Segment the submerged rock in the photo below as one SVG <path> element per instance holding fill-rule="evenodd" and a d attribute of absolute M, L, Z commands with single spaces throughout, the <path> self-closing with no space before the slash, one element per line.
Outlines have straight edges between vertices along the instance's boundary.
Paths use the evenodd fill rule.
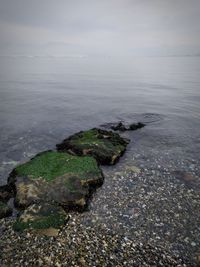
<path fill-rule="evenodd" d="M 93 129 L 86 131 L 82 131 L 73 135 L 66 139 L 60 144 L 57 145 L 57 150 L 64 152 L 69 152 L 76 155 L 88 155 L 92 156 L 101 164 L 106 164 L 111 165 L 116 163 L 120 156 L 122 156 L 126 149 L 126 147 L 130 140 L 120 137 L 120 135 L 111 131 L 102 130 L 102 129 L 93 128 Z"/>
<path fill-rule="evenodd" d="M 139 174 L 141 171 L 141 169 L 136 166 L 126 166 L 125 169 L 127 172 L 133 172 Z"/>
<path fill-rule="evenodd" d="M 111 129 L 115 131 L 125 131 L 129 129 L 121 122 L 120 122 L 116 125 L 111 126 Z"/>
<path fill-rule="evenodd" d="M 125 125 L 121 122 L 118 123 L 118 124 L 111 126 L 111 129 L 115 131 L 121 131 L 136 130 L 142 128 L 146 125 L 140 122 L 136 123 L 133 123 L 128 126 Z"/>
<path fill-rule="evenodd" d="M 12 209 L 6 204 L 0 201 L 0 219 L 5 218 L 3 217 L 7 217 L 11 215 L 12 215 Z"/>
<path fill-rule="evenodd" d="M 30 206 L 24 211 L 21 214 L 17 219 L 13 225 L 14 230 L 18 231 L 22 231 L 26 229 L 29 229 L 40 234 L 44 234 L 52 236 L 56 236 L 58 233 L 60 228 L 64 225 L 65 225 L 69 217 L 66 213 L 61 207 L 53 205 L 51 205 L 48 203 L 44 203 L 40 204 L 34 204 Z"/>
<path fill-rule="evenodd" d="M 193 173 L 179 170 L 175 170 L 177 171 L 173 171 L 172 173 L 175 177 L 177 179 L 184 183 L 187 187 L 192 188 L 196 190 L 200 187 L 200 181 L 199 177 L 194 175 Z"/>
<path fill-rule="evenodd" d="M 2 185 L 4 186 L 0 186 L 0 201 L 7 202 L 12 196 L 13 198 L 13 191 L 11 186 L 7 185 Z"/>
<path fill-rule="evenodd" d="M 129 125 L 129 130 L 136 130 L 144 127 L 146 125 L 144 123 L 138 122 L 139 123 L 134 123 Z"/>
<path fill-rule="evenodd" d="M 89 194 L 92 188 L 103 183 L 103 175 L 94 158 L 85 156 L 81 157 L 70 155 L 67 153 L 63 153 L 52 151 L 47 151 L 37 155 L 27 163 L 20 165 L 13 170 L 8 179 L 8 183 L 14 187 L 15 191 L 15 205 L 24 208 L 34 203 L 40 202 L 41 203 L 46 202 L 59 204 L 65 207 L 75 207 L 84 208 L 86 204 Z"/>

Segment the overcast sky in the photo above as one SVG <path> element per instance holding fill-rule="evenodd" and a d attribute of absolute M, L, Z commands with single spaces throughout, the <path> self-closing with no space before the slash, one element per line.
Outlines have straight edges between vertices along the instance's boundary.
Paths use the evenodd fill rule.
<path fill-rule="evenodd" d="M 42 54 L 46 53 L 53 54 L 116 54 L 128 54 L 175 53 L 179 52 L 184 53 L 193 53 L 200 52 L 200 0 L 0 0 L 0 53 L 29 53 Z"/>

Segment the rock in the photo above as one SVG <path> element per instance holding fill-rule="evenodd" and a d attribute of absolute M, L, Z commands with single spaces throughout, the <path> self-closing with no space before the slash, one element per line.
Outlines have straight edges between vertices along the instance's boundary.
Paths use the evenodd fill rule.
<path fill-rule="evenodd" d="M 200 263 L 200 256 L 199 254 L 196 258 L 196 259 L 199 265 Z"/>
<path fill-rule="evenodd" d="M 52 236 L 54 236 L 58 235 L 59 229 L 64 225 L 65 225 L 69 217 L 61 207 L 47 203 L 44 203 L 40 204 L 34 204 L 30 206 L 25 210 L 23 211 L 19 217 L 18 217 L 13 225 L 14 230 L 18 231 L 22 231 L 26 229 L 29 229 L 36 233 L 41 234 Z"/>
<path fill-rule="evenodd" d="M 89 187 L 93 182 L 93 185 L 97 185 L 100 181 L 101 184 L 102 180 L 98 181 L 98 177 L 97 177 L 96 181 L 94 176 L 93 179 L 90 180 L 86 178 L 87 179 L 83 179 L 77 175 L 67 174 L 62 175 L 64 176 L 57 177 L 50 187 L 48 188 L 46 196 L 46 199 L 50 201 L 52 199 L 58 203 L 65 207 L 77 207 L 82 208 L 86 207 L 87 199 L 89 196 L 90 187 Z M 66 185 L 68 186 L 63 186 Z"/>
<path fill-rule="evenodd" d="M 126 171 L 133 172 L 139 174 L 141 171 L 138 167 L 134 166 L 126 166 L 125 170 L 126 168 Z"/>
<path fill-rule="evenodd" d="M 121 122 L 118 123 L 118 124 L 111 126 L 111 129 L 115 131 L 121 131 L 136 130 L 142 128 L 146 125 L 140 122 L 136 123 L 133 123 L 128 126 L 125 125 Z"/>
<path fill-rule="evenodd" d="M 93 129 L 86 131 L 82 131 L 73 135 L 66 139 L 60 144 L 57 145 L 57 150 L 59 151 L 72 153 L 76 155 L 89 155 L 94 157 L 98 162 L 98 163 L 103 164 L 112 165 L 116 163 L 118 159 L 122 156 L 126 149 L 126 147 L 129 142 L 127 139 L 120 137 L 120 135 L 111 131 L 102 130 L 102 129 L 93 128 Z"/>
<path fill-rule="evenodd" d="M 4 186 L 0 186 L 0 201 L 7 202 L 12 196 L 13 198 L 13 192 L 11 186 L 7 185 L 2 185 Z"/>
<path fill-rule="evenodd" d="M 16 192 L 15 199 L 15 206 L 24 208 L 35 203 L 41 202 L 57 203 L 65 207 L 74 207 L 83 208 L 86 206 L 87 200 L 93 188 L 103 183 L 103 175 L 94 158 L 86 156 L 80 157 L 71 155 L 67 153 L 63 153 L 52 151 L 47 151 L 37 155 L 27 163 L 20 165 L 13 170 L 8 179 L 8 183 L 14 187 Z"/>
<path fill-rule="evenodd" d="M 12 215 L 12 210 L 9 206 L 4 203 L 0 201 L 0 219 L 5 218 L 3 217 L 7 217 L 11 215 Z"/>
<path fill-rule="evenodd" d="M 28 177 L 17 177 L 16 186 L 16 190 L 15 205 L 18 207 L 24 208 L 34 203 L 46 201 L 51 202 L 56 202 L 63 206 L 68 207 L 77 207 L 84 208 L 86 204 L 86 199 L 89 195 L 89 188 L 88 184 L 83 184 L 79 177 L 71 174 L 65 174 L 62 176 L 58 177 L 50 183 L 41 178 L 31 179 Z"/>
<path fill-rule="evenodd" d="M 85 257 L 81 257 L 81 259 L 80 257 L 78 261 L 81 267 L 82 266 L 84 266 L 82 267 L 87 266 L 87 264 L 84 258 Z"/>
<path fill-rule="evenodd" d="M 129 130 L 136 130 L 144 127 L 146 125 L 140 122 L 137 123 L 134 123 L 129 125 Z"/>
<path fill-rule="evenodd" d="M 15 186 L 16 190 L 15 201 L 15 206 L 22 208 L 25 208 L 34 203 L 40 202 L 43 198 L 45 200 L 48 183 L 48 182 L 42 178 L 38 178 L 32 179 L 27 176 L 23 177 L 17 176 L 16 179 Z"/>
<path fill-rule="evenodd" d="M 187 187 L 192 188 L 196 189 L 195 190 L 199 188 L 200 184 L 199 179 L 200 178 L 191 173 L 179 170 L 175 170 L 177 171 L 173 171 L 172 173 L 175 177 L 177 179 L 184 183 Z"/>
<path fill-rule="evenodd" d="M 129 129 L 121 122 L 120 121 L 117 125 L 113 126 L 111 126 L 111 129 L 115 131 L 125 131 Z"/>

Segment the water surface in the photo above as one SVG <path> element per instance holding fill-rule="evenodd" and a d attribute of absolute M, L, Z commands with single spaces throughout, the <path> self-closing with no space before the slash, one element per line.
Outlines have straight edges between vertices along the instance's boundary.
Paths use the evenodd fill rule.
<path fill-rule="evenodd" d="M 74 132 L 107 123 L 122 120 L 126 122 L 142 121 L 147 123 L 147 127 L 139 132 L 132 133 L 131 137 L 134 141 L 129 147 L 127 155 L 131 159 L 138 146 L 142 145 L 141 149 L 145 149 L 148 158 L 148 150 L 155 154 L 161 153 L 166 149 L 171 151 L 170 157 L 177 158 L 177 152 L 183 160 L 199 160 L 200 136 L 200 125 L 199 121 L 200 109 L 200 57 L 151 57 L 147 58 L 135 57 L 126 59 L 100 58 L 28 57 L 1 57 L 0 66 L 0 123 L 1 127 L 0 138 L 0 184 L 5 183 L 8 173 L 18 163 L 26 160 L 38 152 L 43 150 L 55 148 L 55 144 Z"/>

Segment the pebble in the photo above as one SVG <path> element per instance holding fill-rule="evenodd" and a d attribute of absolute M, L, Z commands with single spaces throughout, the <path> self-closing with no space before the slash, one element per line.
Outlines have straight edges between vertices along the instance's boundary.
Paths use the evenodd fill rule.
<path fill-rule="evenodd" d="M 18 233 L 11 230 L 14 218 L 0 219 L 0 266 L 53 266 L 60 267 L 64 266 L 77 267 L 83 266 L 92 267 L 119 267 L 123 266 L 132 267 L 197 267 L 200 261 L 199 251 L 200 243 L 200 193 L 200 172 L 197 159 L 192 161 L 183 156 L 182 151 L 160 150 L 152 148 L 147 149 L 134 143 L 134 161 L 132 151 L 126 153 L 116 166 L 103 169 L 105 176 L 105 183 L 95 193 L 87 211 L 82 213 L 71 212 L 70 219 L 65 227 L 59 231 L 58 236 L 52 238 L 37 236 L 30 232 Z M 188 168 L 196 179 L 187 181 L 175 175 L 174 171 L 188 172 Z"/>

